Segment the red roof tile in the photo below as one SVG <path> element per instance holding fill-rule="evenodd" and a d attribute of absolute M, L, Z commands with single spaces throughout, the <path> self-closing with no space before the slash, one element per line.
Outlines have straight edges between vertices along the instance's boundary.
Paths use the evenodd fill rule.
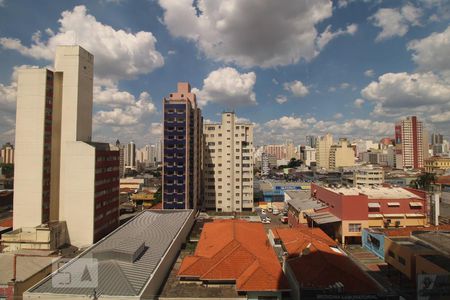
<path fill-rule="evenodd" d="M 367 293 L 380 291 L 377 285 L 369 278 L 367 274 L 356 265 L 348 256 L 338 249 L 334 250 L 330 247 L 335 247 L 336 243 L 318 228 L 308 230 L 300 228 L 286 228 L 284 229 L 277 229 L 279 235 L 289 255 L 287 261 L 295 276 L 300 285 L 304 287 L 325 288 L 337 282 L 341 282 L 344 286 L 344 291 L 352 293 Z"/>
<path fill-rule="evenodd" d="M 289 290 L 289 285 L 283 273 L 277 257 L 267 238 L 264 228 L 261 223 L 252 223 L 241 220 L 217 220 L 204 225 L 198 245 L 193 256 L 188 256 L 183 260 L 178 273 L 178 277 L 193 277 L 202 280 L 228 281 L 232 280 L 236 282 L 236 291 L 270 291 Z"/>

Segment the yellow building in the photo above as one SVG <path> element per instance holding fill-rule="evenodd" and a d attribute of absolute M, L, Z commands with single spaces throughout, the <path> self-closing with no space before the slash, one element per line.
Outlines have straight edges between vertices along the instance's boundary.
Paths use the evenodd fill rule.
<path fill-rule="evenodd" d="M 433 157 L 426 159 L 424 163 L 425 171 L 428 173 L 443 174 L 448 170 L 450 170 L 450 159 L 449 157 L 445 157 L 433 156 Z"/>

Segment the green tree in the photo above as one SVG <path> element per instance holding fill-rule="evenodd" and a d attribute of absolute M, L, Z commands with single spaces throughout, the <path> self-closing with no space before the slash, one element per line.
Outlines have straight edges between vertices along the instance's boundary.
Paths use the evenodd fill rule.
<path fill-rule="evenodd" d="M 154 199 L 155 203 L 158 203 L 162 201 L 162 186 L 160 186 L 154 195 Z"/>

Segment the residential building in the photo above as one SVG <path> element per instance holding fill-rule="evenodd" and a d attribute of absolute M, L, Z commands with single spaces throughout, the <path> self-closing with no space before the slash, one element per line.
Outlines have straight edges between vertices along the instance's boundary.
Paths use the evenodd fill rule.
<path fill-rule="evenodd" d="M 196 209 L 201 199 L 201 171 L 203 152 L 202 138 L 203 122 L 200 109 L 197 105 L 196 96 L 191 90 L 189 83 L 179 82 L 177 92 L 171 93 L 168 99 L 164 98 L 163 102 L 164 112 L 164 134 L 163 179 L 163 205 L 164 209 Z"/>
<path fill-rule="evenodd" d="M 261 175 L 264 176 L 268 176 L 270 172 L 271 168 L 270 167 L 268 154 L 266 153 L 262 153 L 261 158 Z"/>
<path fill-rule="evenodd" d="M 359 168 L 353 172 L 353 186 L 357 187 L 361 185 L 368 186 L 380 185 L 381 186 L 384 182 L 384 170 L 381 168 Z"/>
<path fill-rule="evenodd" d="M 344 251 L 340 249 L 335 241 L 319 228 L 309 228 L 305 226 L 299 226 L 294 228 L 274 228 L 269 235 L 273 235 L 275 245 L 281 245 L 283 256 L 283 269 L 289 281 L 292 291 L 292 299 L 314 299 L 318 298 L 331 299 L 340 299 L 348 297 L 352 298 L 358 295 L 376 295 L 384 290 L 347 255 Z"/>
<path fill-rule="evenodd" d="M 195 212 L 191 210 L 145 210 L 73 259 L 60 268 L 58 272 L 53 273 L 24 293 L 24 299 L 85 299 L 90 297 L 100 299 L 151 299 L 157 296 L 175 260 L 193 225 Z M 84 278 L 86 270 L 90 273 L 90 280 Z M 71 281 L 67 282 L 67 274 L 71 275 Z M 96 280 L 96 286 L 89 287 Z M 97 271 L 96 276 L 92 272 L 93 270 Z M 82 284 L 81 288 L 78 284 Z"/>
<path fill-rule="evenodd" d="M 0 153 L 0 163 L 9 164 L 14 164 L 14 147 L 12 144 L 8 143 L 7 143 L 1 148 Z"/>
<path fill-rule="evenodd" d="M 286 154 L 285 159 L 289 161 L 293 158 L 298 159 L 298 153 L 296 152 L 296 148 L 292 140 L 286 140 L 285 146 L 286 152 Z"/>
<path fill-rule="evenodd" d="M 118 226 L 119 212 L 119 151 L 109 144 L 92 142 L 93 68 L 93 55 L 78 46 L 58 46 L 56 50 L 55 71 L 44 69 L 24 69 L 19 71 L 18 83 L 16 123 L 16 153 L 14 199 L 14 229 L 34 227 L 53 221 L 62 221 L 66 222 L 71 244 L 78 246 L 90 245 Z"/>
<path fill-rule="evenodd" d="M 442 134 L 436 133 L 432 133 L 431 138 L 431 144 L 434 145 L 443 144 L 444 141 L 443 136 Z"/>
<path fill-rule="evenodd" d="M 428 157 L 428 139 L 426 131 L 422 122 L 415 116 L 410 116 L 396 124 L 395 129 L 395 137 L 397 149 L 397 154 L 399 154 L 397 161 L 397 168 L 401 169 L 406 168 L 414 168 L 416 169 L 424 167 L 424 159 Z"/>
<path fill-rule="evenodd" d="M 425 172 L 430 173 L 434 173 L 440 175 L 441 175 L 445 173 L 449 170 L 450 170 L 450 157 L 446 157 L 434 156 L 433 157 L 427 158 L 424 162 Z"/>
<path fill-rule="evenodd" d="M 125 169 L 137 170 L 136 169 L 137 165 L 136 164 L 136 146 L 134 142 L 135 141 L 130 141 L 125 147 L 124 153 L 125 161 Z"/>
<path fill-rule="evenodd" d="M 265 145 L 264 148 L 264 152 L 275 157 L 278 160 L 286 159 L 286 146 L 282 144 L 280 145 L 275 144 L 271 145 Z"/>
<path fill-rule="evenodd" d="M 235 112 L 222 112 L 222 119 L 220 124 L 205 124 L 203 129 L 205 142 L 204 157 L 204 203 L 206 208 L 224 212 L 238 212 L 253 209 L 253 124 L 243 123 L 237 123 Z"/>
<path fill-rule="evenodd" d="M 339 139 L 339 143 L 331 146 L 329 152 L 329 164 L 328 169 L 336 169 L 340 167 L 349 167 L 354 166 L 355 162 L 355 153 L 351 145 L 346 138 Z"/>
<path fill-rule="evenodd" d="M 308 137 L 307 135 L 305 139 L 306 141 L 306 146 L 308 146 L 312 148 L 315 148 L 316 146 L 318 137 L 316 136 L 308 135 Z"/>
<path fill-rule="evenodd" d="M 388 186 L 374 187 L 363 186 L 355 187 L 340 187 L 335 185 L 328 186 L 311 183 L 311 195 L 317 200 L 328 206 L 313 213 L 306 213 L 308 220 L 308 224 L 314 223 L 314 227 L 318 226 L 322 228 L 331 236 L 340 240 L 343 244 L 357 242 L 361 240 L 361 233 L 363 228 L 377 227 L 396 227 L 425 226 L 427 223 L 427 200 L 425 192 L 412 189 Z"/>
<path fill-rule="evenodd" d="M 318 138 L 316 146 L 316 159 L 317 167 L 321 168 L 328 169 L 330 165 L 330 151 L 331 147 L 333 144 L 333 136 L 329 133 L 324 136 Z"/>
<path fill-rule="evenodd" d="M 301 158 L 306 166 L 310 167 L 312 164 L 316 163 L 316 148 L 310 147 L 311 146 L 306 146 L 301 148 Z"/>
<path fill-rule="evenodd" d="M 122 178 L 125 174 L 125 147 L 123 144 L 122 145 L 118 139 L 116 142 L 116 147 L 118 148 L 119 152 L 119 176 Z"/>
<path fill-rule="evenodd" d="M 21 299 L 24 292 L 53 271 L 54 264 L 59 260 L 60 256 L 58 256 L 52 251 L 30 251 L 25 250 L 15 253 L 0 253 L 0 299 L 11 300 Z"/>
<path fill-rule="evenodd" d="M 197 247 L 193 255 L 184 258 L 178 271 L 177 277 L 182 281 L 195 281 L 217 285 L 228 286 L 232 285 L 241 296 L 246 295 L 248 299 L 281 299 L 289 293 L 290 289 L 275 252 L 267 237 L 266 233 L 262 224 L 249 222 L 241 220 L 215 220 L 204 225 Z"/>

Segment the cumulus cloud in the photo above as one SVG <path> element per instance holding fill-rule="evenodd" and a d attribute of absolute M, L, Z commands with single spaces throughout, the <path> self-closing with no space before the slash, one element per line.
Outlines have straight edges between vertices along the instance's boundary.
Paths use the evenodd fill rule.
<path fill-rule="evenodd" d="M 377 81 L 372 82 L 362 90 L 362 96 L 367 99 L 382 105 L 382 108 L 396 110 L 399 108 L 407 108 L 425 106 L 436 104 L 445 104 L 449 103 L 450 87 L 443 79 L 431 72 L 423 73 L 417 73 L 411 74 L 404 72 L 402 73 L 387 73 L 379 77 Z"/>
<path fill-rule="evenodd" d="M 403 37 L 409 30 L 411 26 L 420 26 L 420 19 L 423 13 L 421 9 L 414 6 L 409 3 L 400 8 L 381 8 L 372 16 L 368 19 L 372 22 L 374 26 L 381 28 L 382 31 L 376 36 L 376 41 L 381 41 L 397 36 Z"/>
<path fill-rule="evenodd" d="M 332 32 L 331 29 L 331 25 L 328 25 L 324 31 L 319 35 L 316 42 L 317 44 L 317 48 L 319 51 L 323 49 L 329 42 L 339 36 L 346 35 L 353 35 L 356 33 L 358 28 L 356 24 L 351 24 L 347 26 L 345 30 L 341 29 L 336 30 L 338 31 Z"/>
<path fill-rule="evenodd" d="M 115 107 L 111 110 L 100 110 L 95 114 L 94 119 L 94 123 L 97 125 L 129 126 L 137 124 L 145 117 L 151 114 L 156 112 L 156 106 L 152 103 L 150 95 L 148 92 L 142 92 L 137 100 L 133 104 L 129 105 L 125 105 L 122 107 Z"/>
<path fill-rule="evenodd" d="M 151 32 L 140 31 L 136 33 L 130 33 L 123 30 L 117 30 L 96 20 L 94 16 L 88 14 L 85 6 L 82 5 L 74 7 L 72 11 L 68 10 L 63 12 L 59 20 L 60 26 L 56 34 L 50 29 L 46 29 L 47 40 L 42 40 L 42 33 L 39 31 L 32 35 L 32 44 L 28 47 L 22 44 L 20 40 L 7 37 L 0 38 L 0 45 L 5 49 L 15 50 L 23 55 L 34 58 L 52 61 L 54 57 L 54 52 L 57 45 L 71 44 L 75 43 L 79 44 L 95 56 L 95 72 L 98 77 L 106 77 L 115 79 L 132 78 L 138 75 L 150 73 L 155 69 L 162 66 L 164 62 L 162 55 L 155 49 L 156 39 Z"/>
<path fill-rule="evenodd" d="M 298 97 L 302 97 L 306 96 L 309 92 L 308 88 L 300 81 L 296 80 L 295 81 L 284 83 L 284 89 L 291 92 L 294 96 Z"/>
<path fill-rule="evenodd" d="M 308 126 L 309 125 L 305 124 L 301 118 L 286 116 L 284 116 L 279 119 L 276 119 L 268 121 L 265 125 L 270 128 L 281 128 L 287 130 L 296 129 L 307 128 Z"/>
<path fill-rule="evenodd" d="M 6 0 L 0 0 L 0 7 L 4 7 L 6 3 Z"/>
<path fill-rule="evenodd" d="M 220 68 L 211 72 L 203 81 L 203 86 L 200 90 L 195 88 L 191 91 L 197 94 L 197 97 L 199 105 L 203 106 L 209 103 L 217 103 L 230 108 L 243 105 L 255 105 L 257 104 L 255 92 L 253 91 L 256 80 L 256 76 L 255 72 L 239 73 L 236 69 L 229 67 Z"/>
<path fill-rule="evenodd" d="M 250 0 L 246 1 L 236 0 L 213 1 L 201 0 L 158 0 L 164 11 L 163 21 L 172 36 L 180 37 L 193 41 L 206 56 L 214 60 L 232 63 L 245 67 L 270 67 L 294 64 L 301 60 L 312 60 L 332 38 L 345 34 L 352 34 L 356 29 L 355 25 L 332 32 L 329 27 L 319 38 L 316 25 L 332 16 L 332 2 L 328 0 L 318 0 L 314 1 L 302 0 L 285 0 L 282 5 L 271 0 Z"/>
<path fill-rule="evenodd" d="M 413 51 L 412 57 L 413 61 L 417 64 L 420 70 L 425 71 L 439 71 L 450 72 L 450 62 L 449 58 L 450 48 L 450 25 L 442 32 L 436 32 L 420 40 L 413 40 L 408 45 L 408 50 Z"/>
<path fill-rule="evenodd" d="M 333 115 L 334 120 L 335 119 L 339 119 L 343 118 L 343 114 L 341 113 L 337 113 Z"/>
<path fill-rule="evenodd" d="M 363 99 L 359 98 L 354 101 L 354 106 L 357 108 L 362 108 L 363 104 L 364 106 L 365 101 Z"/>
<path fill-rule="evenodd" d="M 372 77 L 376 74 L 375 73 L 373 69 L 369 69 L 365 71 L 364 74 L 366 77 Z"/>
<path fill-rule="evenodd" d="M 275 100 L 277 103 L 282 104 L 286 102 L 287 102 L 287 97 L 283 95 L 278 95 Z"/>
<path fill-rule="evenodd" d="M 154 122 L 150 124 L 150 133 L 153 135 L 158 136 L 162 136 L 163 132 L 163 125 L 162 123 Z"/>

